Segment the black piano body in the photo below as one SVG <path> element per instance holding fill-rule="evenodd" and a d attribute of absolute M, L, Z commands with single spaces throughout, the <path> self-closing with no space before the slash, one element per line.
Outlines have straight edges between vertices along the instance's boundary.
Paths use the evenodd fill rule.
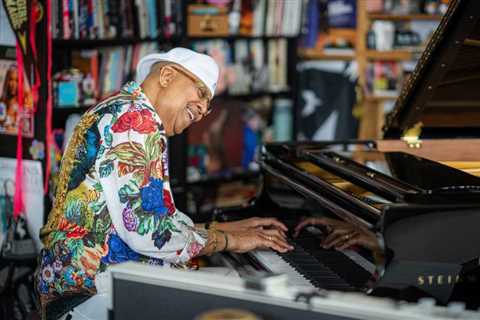
<path fill-rule="evenodd" d="M 321 236 L 306 233 L 298 239 L 291 239 L 296 248 L 293 252 L 279 255 L 316 286 L 323 289 L 351 291 L 361 291 L 408 301 L 415 301 L 422 297 L 434 297 L 440 304 L 455 300 L 463 300 L 473 307 L 480 302 L 472 291 L 477 285 L 478 261 L 480 254 L 480 234 L 477 230 L 480 220 L 480 178 L 431 160 L 400 152 L 379 152 L 374 141 L 362 143 L 335 143 L 271 144 L 264 147 L 261 164 L 264 171 L 261 188 L 258 196 L 242 208 L 217 209 L 217 219 L 230 220 L 256 215 L 274 216 L 287 223 L 291 230 L 305 216 L 314 215 L 340 219 L 377 234 L 384 247 L 387 258 L 386 265 L 378 265 L 368 250 L 356 248 L 358 254 L 378 268 L 374 269 L 359 265 L 359 261 L 332 249 L 328 250 L 320 247 Z"/>
<path fill-rule="evenodd" d="M 477 229 L 480 224 L 480 178 L 434 160 L 480 160 L 480 150 L 477 138 L 480 127 L 479 113 L 475 110 L 480 104 L 480 0 L 451 0 L 449 8 L 423 54 L 412 76 L 404 88 L 393 112 L 387 119 L 383 135 L 390 140 L 345 142 L 287 143 L 270 144 L 263 147 L 260 164 L 263 172 L 262 185 L 256 198 L 241 208 L 219 209 L 215 212 L 219 219 L 229 220 L 254 215 L 276 216 L 293 227 L 303 215 L 323 215 L 343 220 L 357 227 L 377 234 L 385 250 L 386 263 L 381 267 L 364 247 L 354 249 L 362 258 L 354 259 L 334 250 L 321 249 L 319 245 L 321 235 L 315 232 L 292 240 L 297 245 L 293 253 L 279 255 L 317 287 L 334 290 L 357 291 L 404 300 L 415 301 L 422 297 L 433 297 L 440 305 L 457 300 L 465 301 L 470 308 L 477 308 L 480 304 L 478 292 L 479 282 L 480 233 Z M 250 259 L 257 268 L 261 268 L 254 260 Z"/>

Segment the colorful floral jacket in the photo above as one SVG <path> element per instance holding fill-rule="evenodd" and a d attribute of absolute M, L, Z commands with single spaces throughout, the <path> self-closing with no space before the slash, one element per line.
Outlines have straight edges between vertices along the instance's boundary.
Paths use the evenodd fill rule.
<path fill-rule="evenodd" d="M 41 298 L 42 306 L 60 296 L 79 293 L 95 294 L 95 275 L 109 265 L 131 260 L 161 265 L 184 264 L 201 251 L 207 240 L 194 226 L 190 218 L 175 208 L 169 183 L 167 151 L 167 140 L 160 118 L 138 84 L 130 82 L 116 95 L 98 104 L 83 115 L 69 142 L 63 158 L 53 208 L 41 233 L 44 248 L 41 252 L 41 260 L 36 279 L 36 286 Z"/>

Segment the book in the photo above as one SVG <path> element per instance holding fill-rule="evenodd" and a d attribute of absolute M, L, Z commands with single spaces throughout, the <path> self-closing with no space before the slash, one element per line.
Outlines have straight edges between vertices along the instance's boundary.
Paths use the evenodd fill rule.
<path fill-rule="evenodd" d="M 304 21 L 305 29 L 303 35 L 302 42 L 302 46 L 306 48 L 313 48 L 316 44 L 319 26 L 319 17 L 320 17 L 318 1 L 316 0 L 308 0 L 308 2 L 305 17 L 305 23 Z"/>
<path fill-rule="evenodd" d="M 267 0 L 259 0 L 254 3 L 253 14 L 253 20 L 252 35 L 255 36 L 260 36 L 264 34 L 265 19 L 266 11 L 265 13 L 266 8 Z"/>

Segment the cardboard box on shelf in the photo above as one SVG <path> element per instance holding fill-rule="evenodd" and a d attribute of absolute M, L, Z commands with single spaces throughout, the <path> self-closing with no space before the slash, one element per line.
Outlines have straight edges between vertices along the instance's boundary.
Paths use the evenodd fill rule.
<path fill-rule="evenodd" d="M 229 36 L 228 16 L 226 8 L 206 5 L 188 5 L 188 15 L 187 20 L 188 26 L 187 30 L 188 36 Z"/>

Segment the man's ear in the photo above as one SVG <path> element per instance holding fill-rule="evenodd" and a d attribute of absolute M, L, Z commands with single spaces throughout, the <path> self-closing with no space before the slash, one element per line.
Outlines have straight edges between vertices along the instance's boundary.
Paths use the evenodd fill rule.
<path fill-rule="evenodd" d="M 167 87 L 173 80 L 177 75 L 178 72 L 175 69 L 168 65 L 165 66 L 163 66 L 159 71 L 159 75 L 158 73 L 160 85 L 163 87 Z"/>

